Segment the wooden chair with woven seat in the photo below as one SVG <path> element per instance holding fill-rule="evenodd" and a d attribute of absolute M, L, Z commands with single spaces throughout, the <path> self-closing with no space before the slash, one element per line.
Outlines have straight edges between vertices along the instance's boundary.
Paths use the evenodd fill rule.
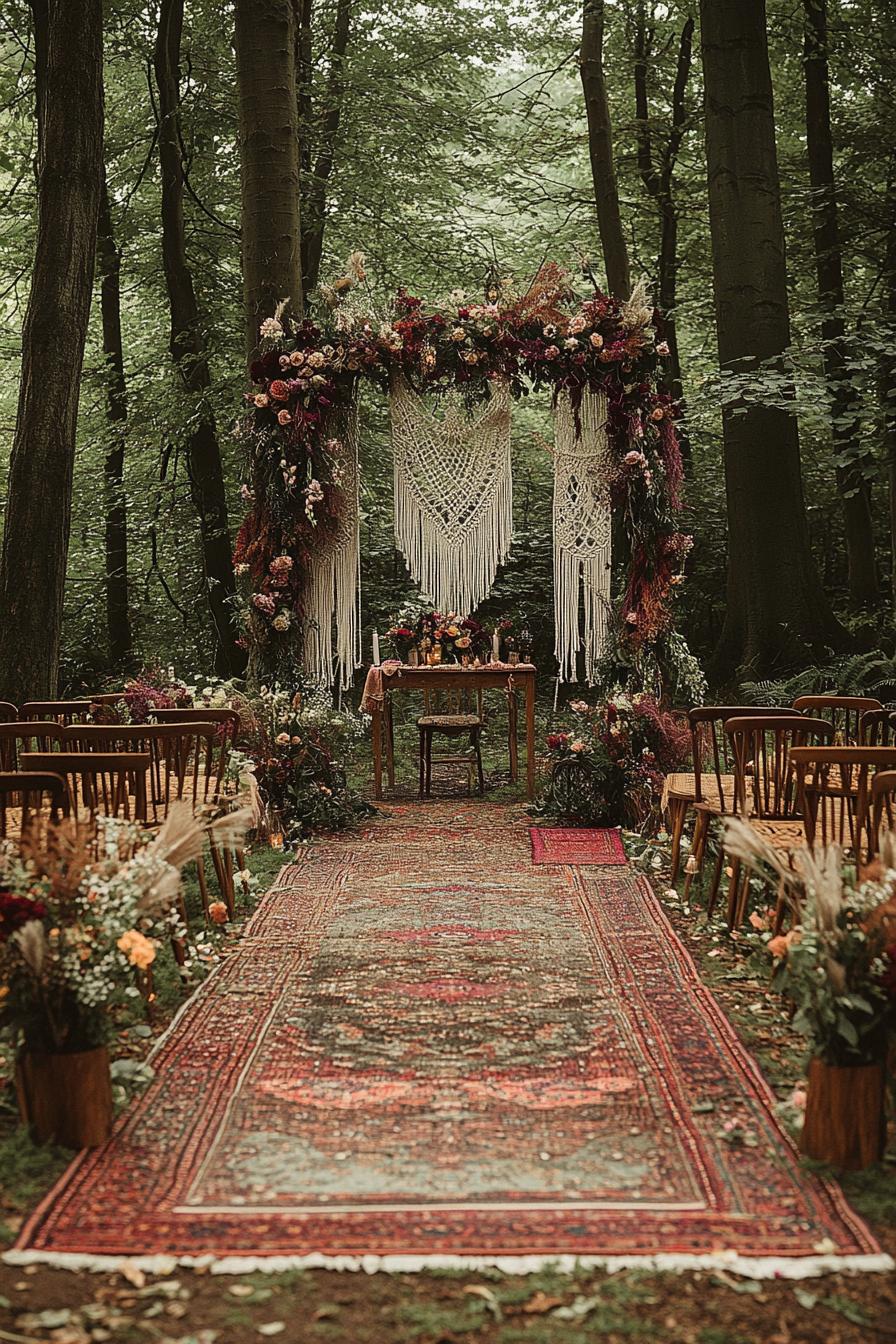
<path fill-rule="evenodd" d="M 18 837 L 35 825 L 45 821 L 56 822 L 67 809 L 67 797 L 65 780 L 58 774 L 40 771 L 0 772 L 0 838 L 5 839 L 14 835 Z"/>
<path fill-rule="evenodd" d="M 431 795 L 432 765 L 465 764 L 468 769 L 468 790 L 472 792 L 471 765 L 475 760 L 480 797 L 484 794 L 484 774 L 481 747 L 481 737 L 486 725 L 482 690 L 475 692 L 475 703 L 469 691 L 428 691 L 424 691 L 424 713 L 417 720 L 419 735 L 419 796 L 423 798 Z M 466 737 L 470 749 L 469 753 L 433 757 L 433 741 L 438 734 L 456 742 Z"/>
<path fill-rule="evenodd" d="M 148 802 L 146 823 L 156 827 L 164 821 L 174 801 L 187 801 L 195 813 L 210 814 L 225 806 L 223 785 L 230 750 L 222 740 L 219 723 L 193 720 L 175 723 L 130 725 L 71 725 L 63 730 L 63 745 L 85 752 L 134 751 L 145 752 L 150 760 L 142 789 Z M 221 852 L 214 843 L 210 843 L 210 851 L 221 893 L 232 916 L 234 907 L 233 865 L 228 851 Z M 203 863 L 197 861 L 197 874 L 204 912 L 208 915 L 210 901 Z"/>
<path fill-rule="evenodd" d="M 781 710 L 775 707 L 702 706 L 690 710 L 688 716 L 691 734 L 693 773 L 679 772 L 667 776 L 664 791 L 664 804 L 668 813 L 672 843 L 672 883 L 676 881 L 679 873 L 681 840 L 687 812 L 694 808 L 696 817 L 692 849 L 694 863 L 687 875 L 684 895 L 687 903 L 693 877 L 702 865 L 712 819 L 732 812 L 734 797 L 734 775 L 729 742 L 723 729 L 729 718 L 746 714 L 755 716 L 775 715 L 798 716 L 795 710 Z M 713 882 L 713 893 L 718 884 L 721 869 L 718 863 Z"/>
<path fill-rule="evenodd" d="M 803 795 L 803 820 L 807 843 L 811 847 L 835 844 L 853 855 L 858 864 L 864 864 L 871 849 L 872 801 L 872 784 L 878 773 L 896 769 L 896 745 L 884 746 L 858 746 L 794 747 L 791 752 L 791 759 L 798 774 Z"/>
<path fill-rule="evenodd" d="M 151 712 L 154 721 L 160 724 L 200 723 L 213 723 L 221 725 L 222 738 L 229 747 L 235 747 L 239 734 L 241 721 L 239 712 L 235 709 L 220 707 L 206 707 L 201 705 L 196 707 L 184 708 L 157 709 Z"/>
<path fill-rule="evenodd" d="M 863 715 L 883 708 L 881 702 L 873 697 L 830 694 L 797 696 L 791 707 L 810 718 L 828 720 L 834 729 L 834 744 L 860 745 L 862 741 L 861 726 Z"/>
<path fill-rule="evenodd" d="M 24 751 L 52 752 L 60 746 L 63 727 L 54 721 L 35 721 L 25 722 L 8 722 L 0 723 L 0 771 L 16 771 L 19 767 L 19 754 Z"/>
<path fill-rule="evenodd" d="M 48 700 L 27 702 L 19 710 L 18 715 L 19 721 L 36 720 L 54 720 L 61 725 L 89 721 L 91 709 L 91 701 L 82 698 L 66 700 Z"/>
<path fill-rule="evenodd" d="M 861 715 L 859 730 L 859 745 L 874 746 L 888 746 L 896 741 L 896 713 L 891 709 L 884 708 L 875 710 L 869 710 Z"/>
<path fill-rule="evenodd" d="M 725 731 L 730 741 L 735 770 L 735 793 L 734 810 L 772 847 L 787 854 L 805 846 L 807 842 L 803 818 L 804 799 L 801 776 L 794 764 L 791 754 L 796 747 L 829 745 L 835 735 L 831 722 L 791 715 L 732 718 L 725 724 Z M 749 887 L 749 874 L 736 856 L 732 860 L 728 899 L 728 926 L 731 930 L 743 915 Z M 722 844 L 722 863 L 725 856 Z"/>
<path fill-rule="evenodd" d="M 869 860 L 881 853 L 881 831 L 896 832 L 896 769 L 878 771 L 871 780 L 871 801 L 869 830 Z"/>
<path fill-rule="evenodd" d="M 60 752 L 20 753 L 21 770 L 58 774 L 66 782 L 68 813 L 78 821 L 90 821 L 101 815 L 145 822 L 147 817 L 146 780 L 150 765 L 149 752 Z"/>

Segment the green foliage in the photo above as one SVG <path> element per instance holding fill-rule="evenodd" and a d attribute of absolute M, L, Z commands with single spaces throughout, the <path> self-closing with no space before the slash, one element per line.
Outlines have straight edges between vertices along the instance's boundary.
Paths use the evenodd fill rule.
<path fill-rule="evenodd" d="M 864 695 L 876 698 L 884 703 L 896 699 L 896 659 L 879 649 L 868 652 L 833 658 L 825 664 L 809 666 L 793 676 L 777 680 L 765 680 L 743 683 L 741 691 L 747 704 L 789 706 L 798 696 L 836 692 L 846 695 Z"/>
<path fill-rule="evenodd" d="M 547 24 L 535 0 L 434 0 L 410 6 L 390 0 L 369 10 L 353 5 L 340 122 L 328 192 L 322 274 L 327 277 L 354 246 L 366 251 L 373 290 L 385 296 L 403 283 L 436 299 L 459 283 L 476 293 L 495 261 L 525 283 L 546 255 L 574 264 L 584 252 L 601 279 L 584 110 L 576 60 L 581 0 L 558 0 Z M 799 417 L 810 534 L 826 588 L 845 607 L 847 576 L 812 245 L 812 202 L 806 161 L 801 7 L 768 0 L 768 23 L 790 278 L 793 342 L 783 361 L 719 372 L 715 344 L 698 58 L 685 91 L 683 138 L 672 186 L 681 255 L 675 309 L 691 456 L 684 527 L 696 542 L 680 604 L 682 630 L 701 662 L 712 652 L 725 608 L 726 505 L 720 451 L 720 407 L 736 397 L 786 404 Z M 170 365 L 159 222 L 159 175 L 146 70 L 155 36 L 155 9 L 120 0 L 106 10 L 106 159 L 114 228 L 122 259 L 124 352 L 129 414 L 125 474 L 130 552 L 129 589 L 137 663 L 159 655 L 189 666 L 209 666 L 211 645 L 184 439 L 200 408 L 183 391 Z M 854 451 L 872 490 L 872 523 L 882 581 L 882 599 L 869 621 L 872 642 L 882 642 L 890 555 L 883 416 L 894 395 L 884 373 L 895 340 L 885 256 L 891 222 L 891 115 L 896 23 L 885 0 L 831 1 L 831 90 L 849 338 L 847 371 L 856 391 Z M 214 381 L 212 396 L 225 450 L 231 536 L 243 510 L 238 493 L 242 464 L 227 432 L 243 391 L 236 94 L 230 11 L 215 0 L 188 0 L 183 48 L 182 117 L 188 176 L 186 238 Z M 0 495 L 15 421 L 21 330 L 35 235 L 36 132 L 30 7 L 22 0 L 8 0 L 0 38 Z M 111 440 L 104 400 L 107 378 L 95 302 L 82 382 L 61 679 L 65 690 L 93 689 L 109 668 L 104 592 L 102 463 Z M 516 605 L 526 612 L 541 667 L 553 666 L 549 400 L 541 393 L 516 410 L 514 435 L 516 545 L 481 619 Z M 634 0 L 607 6 L 605 61 L 621 201 L 634 269 L 656 280 L 661 216 L 639 173 L 633 91 Z M 362 411 L 363 607 L 366 638 L 413 592 L 391 538 L 391 461 L 382 399 L 368 396 Z M 666 145 L 680 31 L 694 5 L 646 5 L 648 125 L 656 154 Z M 335 0 L 314 7 L 311 62 L 302 75 L 312 114 L 303 116 L 306 189 L 325 145 Z"/>

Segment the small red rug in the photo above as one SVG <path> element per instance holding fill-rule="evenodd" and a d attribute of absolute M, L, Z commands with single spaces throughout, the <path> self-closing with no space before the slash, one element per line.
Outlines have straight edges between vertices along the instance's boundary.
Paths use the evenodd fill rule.
<path fill-rule="evenodd" d="M 120 1118 L 106 1147 L 80 1155 L 24 1226 L 10 1258 L 100 1268 L 122 1258 L 216 1256 L 220 1272 L 305 1265 L 407 1270 L 473 1256 L 526 1271 L 561 1256 L 648 1267 L 719 1266 L 762 1277 L 837 1268 L 892 1268 L 834 1183 L 802 1170 L 794 1147 L 775 1122 L 775 1098 L 710 994 L 646 880 L 627 867 L 531 866 L 526 826 L 498 805 L 453 803 L 413 809 L 372 823 L 359 834 L 317 842 L 302 865 L 286 869 L 251 919 L 239 944 L 180 1014 L 153 1056 L 154 1080 Z"/>
<path fill-rule="evenodd" d="M 620 832 L 615 829 L 530 827 L 533 864 L 599 865 L 625 864 L 627 860 Z"/>

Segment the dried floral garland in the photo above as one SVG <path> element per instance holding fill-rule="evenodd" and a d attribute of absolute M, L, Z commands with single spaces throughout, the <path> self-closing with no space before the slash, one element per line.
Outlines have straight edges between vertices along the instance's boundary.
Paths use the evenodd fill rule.
<path fill-rule="evenodd" d="M 245 433 L 249 477 L 242 491 L 249 508 L 237 541 L 235 564 L 252 582 L 247 604 L 247 635 L 266 667 L 273 670 L 296 656 L 295 638 L 307 618 L 312 556 L 343 532 L 353 493 L 346 487 L 346 447 L 336 430 L 337 411 L 353 401 L 359 379 L 371 379 L 385 391 L 398 373 L 418 392 L 459 392 L 470 406 L 485 400 L 494 381 L 505 381 L 515 397 L 544 386 L 566 395 L 577 423 L 585 391 L 601 393 L 606 400 L 611 505 L 622 514 L 631 554 L 631 568 L 620 613 L 629 641 L 639 645 L 653 640 L 670 625 L 669 598 L 690 541 L 674 528 L 683 474 L 671 399 L 656 388 L 656 371 L 668 348 L 657 337 L 657 318 L 640 288 L 626 305 L 595 289 L 582 301 L 565 271 L 554 263 L 544 266 L 524 296 L 515 295 L 511 281 L 494 282 L 481 302 L 455 290 L 442 310 L 428 309 L 423 300 L 400 289 L 387 321 L 378 319 L 363 294 L 363 258 L 355 252 L 344 275 L 323 293 L 331 307 L 324 320 L 292 319 L 280 311 L 261 325 L 261 354 L 253 366 Z"/>

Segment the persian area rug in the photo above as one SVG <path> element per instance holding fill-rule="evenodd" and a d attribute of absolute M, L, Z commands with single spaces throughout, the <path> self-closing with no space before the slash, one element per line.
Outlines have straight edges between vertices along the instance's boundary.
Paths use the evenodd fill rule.
<path fill-rule="evenodd" d="M 530 827 L 532 862 L 536 864 L 595 865 L 623 864 L 627 862 L 620 831 L 613 829 Z"/>
<path fill-rule="evenodd" d="M 891 1265 L 834 1185 L 800 1171 L 793 1147 L 774 1122 L 772 1096 L 699 976 L 646 882 L 627 868 L 532 867 L 526 823 L 497 805 L 452 803 L 400 809 L 351 836 L 318 842 L 302 866 L 287 867 L 248 925 L 238 952 L 220 966 L 178 1018 L 154 1055 L 155 1081 L 122 1116 L 105 1148 L 80 1155 L 23 1228 L 12 1258 L 97 1267 L 127 1257 L 150 1269 L 164 1255 L 190 1263 L 208 1255 L 219 1273 L 302 1264 L 374 1270 L 489 1262 L 517 1272 L 553 1262 L 670 1267 L 714 1264 L 756 1275 L 816 1273 L 825 1268 L 885 1269 Z"/>

